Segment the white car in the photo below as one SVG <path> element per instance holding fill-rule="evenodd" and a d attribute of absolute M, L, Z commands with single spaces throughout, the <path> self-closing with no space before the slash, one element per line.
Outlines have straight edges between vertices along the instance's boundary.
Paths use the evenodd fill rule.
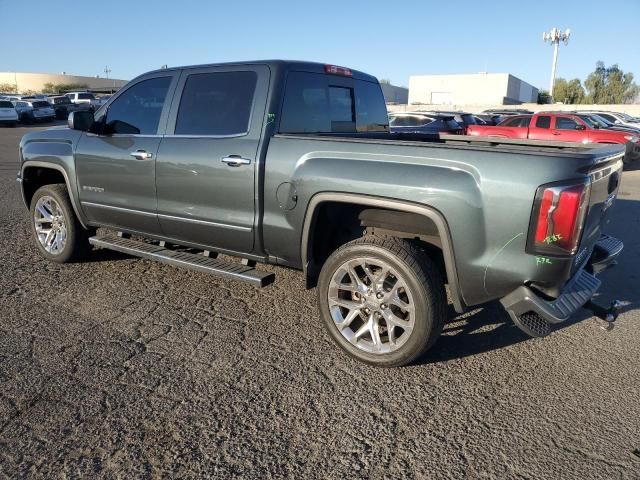
<path fill-rule="evenodd" d="M 85 107 L 90 110 L 95 110 L 101 106 L 100 102 L 92 93 L 88 92 L 69 92 L 65 94 L 74 104 Z"/>
<path fill-rule="evenodd" d="M 11 102 L 7 100 L 0 100 L 0 124 L 12 126 L 15 126 L 18 121 L 18 116 L 17 112 L 15 108 Z"/>
<path fill-rule="evenodd" d="M 598 111 L 594 110 L 590 110 L 588 111 L 582 111 L 579 113 L 595 114 L 616 125 L 621 126 L 635 128 L 639 128 L 640 124 L 636 118 L 621 112 Z"/>

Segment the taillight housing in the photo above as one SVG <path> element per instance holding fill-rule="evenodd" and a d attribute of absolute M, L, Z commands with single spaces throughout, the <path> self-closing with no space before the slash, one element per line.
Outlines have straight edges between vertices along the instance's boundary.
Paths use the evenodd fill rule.
<path fill-rule="evenodd" d="M 351 77 L 353 76 L 353 72 L 349 68 L 333 65 L 328 65 L 328 64 L 324 66 L 325 73 L 344 76 Z"/>
<path fill-rule="evenodd" d="M 591 185 L 589 179 L 583 182 L 570 184 L 550 184 L 541 186 L 537 190 L 531 219 L 527 244 L 527 252 L 535 254 L 565 256 L 575 254 L 578 248 L 588 206 Z"/>

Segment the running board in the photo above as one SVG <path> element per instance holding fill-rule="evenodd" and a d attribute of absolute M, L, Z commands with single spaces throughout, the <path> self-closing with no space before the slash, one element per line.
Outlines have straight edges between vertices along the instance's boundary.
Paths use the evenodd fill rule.
<path fill-rule="evenodd" d="M 89 242 L 95 246 L 179 267 L 211 274 L 217 276 L 246 282 L 258 287 L 264 287 L 273 282 L 275 275 L 272 273 L 258 270 L 247 265 L 226 262 L 199 254 L 171 250 L 159 245 L 138 241 L 115 235 L 89 237 Z"/>

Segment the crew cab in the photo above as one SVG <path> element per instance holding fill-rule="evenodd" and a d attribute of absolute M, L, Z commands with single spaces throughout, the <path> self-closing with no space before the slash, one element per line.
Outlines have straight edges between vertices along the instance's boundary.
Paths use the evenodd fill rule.
<path fill-rule="evenodd" d="M 282 322 L 323 323 L 329 335 L 348 355 L 377 366 L 401 366 L 421 356 L 437 339 L 448 316 L 447 292 L 457 313 L 499 298 L 514 323 L 530 336 L 545 336 L 585 305 L 609 322 L 616 319 L 615 305 L 595 307 L 592 298 L 601 284 L 596 274 L 614 263 L 624 245 L 605 233 L 607 218 L 616 200 L 625 150 L 618 145 L 586 146 L 523 140 L 492 140 L 459 135 L 427 140 L 390 132 L 381 88 L 374 76 L 339 66 L 275 60 L 169 68 L 146 73 L 129 82 L 95 112 L 71 112 L 67 127 L 30 132 L 20 141 L 17 181 L 26 207 L 35 247 L 44 259 L 61 263 L 83 259 L 96 246 L 263 287 L 274 281 L 274 273 L 259 268 L 261 263 L 302 270 L 301 283 L 317 288 L 320 315 L 301 319 L 282 318 Z"/>
<path fill-rule="evenodd" d="M 632 133 L 599 128 L 595 128 L 594 124 L 576 113 L 566 112 L 542 112 L 531 115 L 518 115 L 509 117 L 495 126 L 468 126 L 467 135 L 477 136 L 540 140 L 566 142 L 616 144 L 628 145 L 627 161 L 640 159 L 640 136 Z"/>

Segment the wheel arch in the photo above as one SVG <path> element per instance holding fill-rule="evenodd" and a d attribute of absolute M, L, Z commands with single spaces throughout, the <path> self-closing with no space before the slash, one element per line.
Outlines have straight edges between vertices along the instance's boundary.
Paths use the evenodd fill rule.
<path fill-rule="evenodd" d="M 301 258 L 307 286 L 315 286 L 324 258 L 319 262 L 314 258 L 315 233 L 319 220 L 319 215 L 324 205 L 337 204 L 357 207 L 357 217 L 362 226 L 377 228 L 388 234 L 401 233 L 409 238 L 419 236 L 429 244 L 441 250 L 454 307 L 457 312 L 464 312 L 465 304 L 458 279 L 454 252 L 448 225 L 443 215 L 434 208 L 420 204 L 381 197 L 334 192 L 324 192 L 314 195 L 308 203 L 305 215 L 301 240 Z"/>
<path fill-rule="evenodd" d="M 63 183 L 66 185 L 68 194 L 75 214 L 82 227 L 86 229 L 87 227 L 84 217 L 78 207 L 76 191 L 70 181 L 67 171 L 60 165 L 44 162 L 26 160 L 22 166 L 19 180 L 22 198 L 26 207 L 30 208 L 31 199 L 38 188 L 48 184 Z"/>

